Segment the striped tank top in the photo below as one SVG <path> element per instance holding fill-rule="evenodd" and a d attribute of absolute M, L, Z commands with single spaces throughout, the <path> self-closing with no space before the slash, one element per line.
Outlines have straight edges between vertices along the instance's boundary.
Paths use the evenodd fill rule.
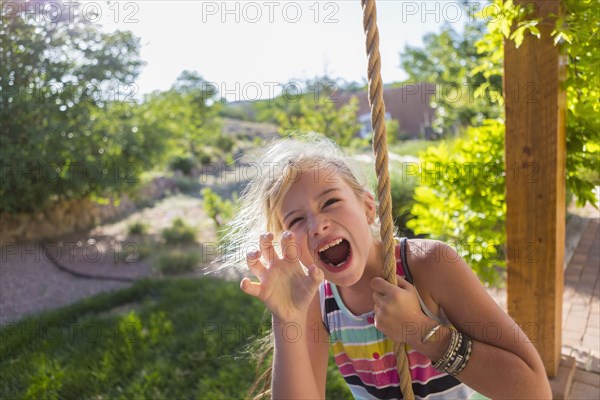
<path fill-rule="evenodd" d="M 335 284 L 323 280 L 319 289 L 321 308 L 325 326 L 330 335 L 330 339 L 336 364 L 356 399 L 402 399 L 400 388 L 400 379 L 397 369 L 396 358 L 393 349 L 393 342 L 375 328 L 373 311 L 357 316 L 348 310 L 341 298 Z M 477 394 L 454 377 L 434 369 L 430 359 L 407 346 L 407 352 L 415 399 L 468 399 Z M 406 266 L 405 249 L 405 238 L 396 247 L 397 273 L 412 283 L 412 278 L 408 269 L 403 269 L 402 260 Z M 424 313 L 441 323 L 447 322 L 432 314 L 419 297 Z"/>

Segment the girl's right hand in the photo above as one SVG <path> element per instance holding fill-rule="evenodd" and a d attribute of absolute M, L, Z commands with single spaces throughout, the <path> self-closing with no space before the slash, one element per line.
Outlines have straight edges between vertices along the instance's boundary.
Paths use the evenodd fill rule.
<path fill-rule="evenodd" d="M 251 272 L 258 278 L 260 282 L 251 282 L 248 278 L 244 278 L 240 284 L 241 289 L 246 293 L 255 297 L 262 301 L 272 313 L 275 318 L 282 322 L 296 322 L 305 320 L 309 307 L 318 289 L 319 284 L 323 278 L 323 272 L 314 264 L 308 268 L 308 275 L 306 275 L 299 261 L 299 247 L 295 244 L 293 232 L 286 231 L 282 234 L 281 245 L 283 257 L 278 257 L 273 246 L 273 233 L 267 233 L 260 236 L 260 251 L 249 252 L 246 257 L 247 264 Z M 268 264 L 266 265 L 261 262 L 261 254 Z"/>

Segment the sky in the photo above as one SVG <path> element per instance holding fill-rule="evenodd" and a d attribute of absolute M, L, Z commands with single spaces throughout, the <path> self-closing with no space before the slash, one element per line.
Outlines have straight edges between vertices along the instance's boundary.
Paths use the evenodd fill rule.
<path fill-rule="evenodd" d="M 324 1 L 309 0 L 287 1 L 179 1 L 149 0 L 127 1 L 108 3 L 97 2 L 80 8 L 80 12 L 91 15 L 90 10 L 100 11 L 97 21 L 107 30 L 122 29 L 130 30 L 141 39 L 141 57 L 147 63 L 135 84 L 138 95 L 169 88 L 183 70 L 194 70 L 220 90 L 220 95 L 230 101 L 249 101 L 276 97 L 289 81 L 300 83 L 307 79 L 325 75 L 350 81 L 364 82 L 367 76 L 367 62 L 362 24 L 362 12 L 359 0 Z M 444 22 L 459 30 L 468 22 L 468 16 L 459 6 L 458 0 L 420 1 L 394 0 L 377 0 L 383 82 L 389 83 L 405 79 L 406 75 L 399 67 L 399 53 L 406 45 L 421 46 L 423 36 L 428 32 L 437 32 Z"/>

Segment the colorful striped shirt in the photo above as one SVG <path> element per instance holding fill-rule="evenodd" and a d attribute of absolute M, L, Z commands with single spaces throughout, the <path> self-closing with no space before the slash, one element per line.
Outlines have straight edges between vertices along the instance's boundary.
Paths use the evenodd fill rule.
<path fill-rule="evenodd" d="M 321 311 L 324 318 L 324 323 L 329 333 L 336 364 L 356 399 L 402 399 L 399 376 L 392 341 L 375 328 L 373 311 L 357 316 L 347 309 L 340 296 L 335 284 L 323 280 L 319 289 L 321 304 Z M 467 399 L 472 397 L 475 392 L 455 378 L 434 368 L 430 359 L 407 346 L 407 352 L 415 399 Z M 405 250 L 396 245 L 397 273 L 406 278 L 401 260 L 400 252 Z M 426 314 L 441 322 L 446 322 L 433 315 L 419 298 Z M 408 272 L 408 281 L 412 280 Z"/>

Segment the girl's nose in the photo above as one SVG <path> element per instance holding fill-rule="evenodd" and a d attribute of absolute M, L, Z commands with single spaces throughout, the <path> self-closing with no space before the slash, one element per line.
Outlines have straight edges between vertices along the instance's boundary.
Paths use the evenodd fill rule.
<path fill-rule="evenodd" d="M 325 233 L 328 229 L 330 224 L 327 218 L 326 218 L 321 215 L 315 215 L 308 217 L 309 221 L 309 234 L 312 236 L 316 236 Z"/>

